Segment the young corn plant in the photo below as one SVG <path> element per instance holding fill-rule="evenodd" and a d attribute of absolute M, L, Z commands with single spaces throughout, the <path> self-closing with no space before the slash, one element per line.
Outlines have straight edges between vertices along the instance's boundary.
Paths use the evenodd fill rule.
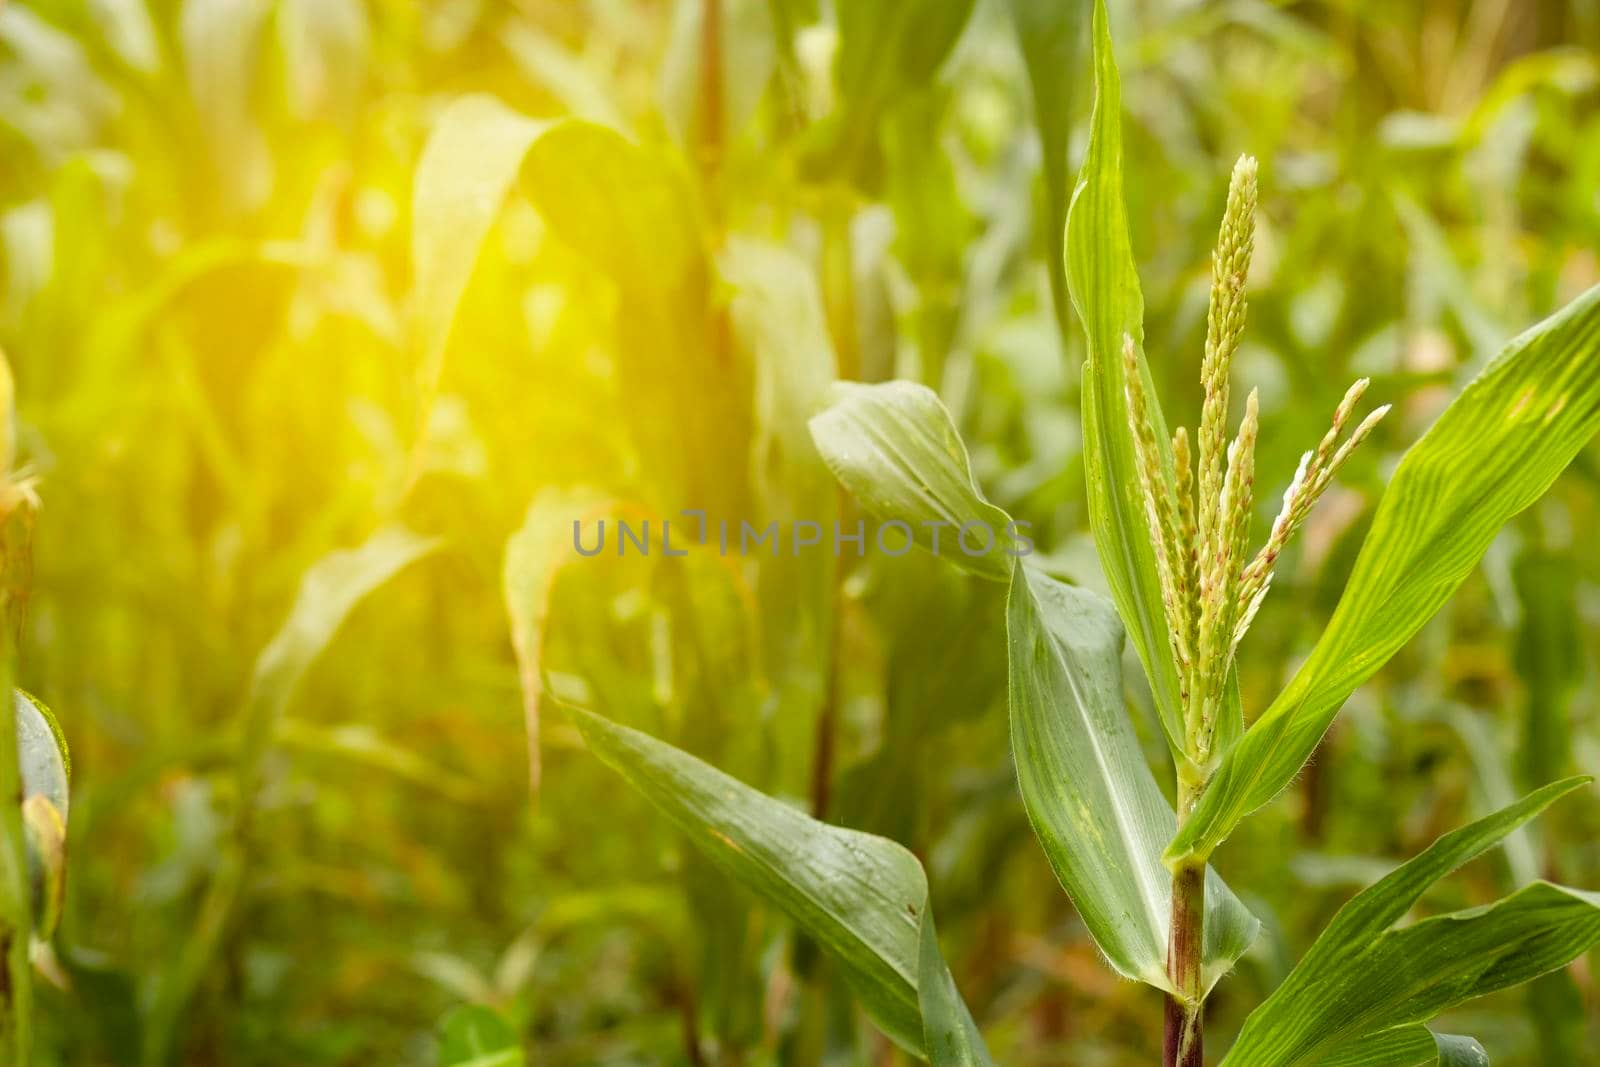
<path fill-rule="evenodd" d="M 1258 405 L 1252 391 L 1233 439 L 1226 433 L 1231 365 L 1244 325 L 1258 171 L 1249 157 L 1235 167 L 1215 257 L 1197 434 L 1168 433 L 1142 350 L 1142 303 L 1122 201 L 1120 90 L 1103 2 L 1096 5 L 1092 34 L 1096 97 L 1087 153 L 1066 224 L 1067 283 L 1087 341 L 1082 393 L 1089 516 L 1110 599 L 1046 574 L 1014 543 L 974 557 L 938 530 L 971 524 L 1011 531 L 1011 517 L 983 497 L 952 419 L 931 389 L 909 383 L 839 384 L 810 429 L 825 462 L 863 508 L 977 579 L 1005 582 L 1010 732 L 1021 799 L 1045 854 L 1109 966 L 1164 993 L 1164 1067 L 1203 1065 L 1205 999 L 1254 939 L 1260 925 L 1208 862 L 1242 818 L 1277 796 L 1304 764 L 1345 700 L 1415 634 L 1477 565 L 1503 523 L 1537 499 L 1600 427 L 1600 287 L 1511 341 L 1412 447 L 1394 472 L 1338 605 L 1311 654 L 1278 697 L 1248 723 L 1240 699 L 1238 654 L 1285 545 L 1386 408 L 1355 419 L 1367 382 L 1352 385 L 1321 442 L 1305 454 L 1262 546 L 1250 553 Z M 1537 881 L 1492 904 L 1395 927 L 1430 886 L 1590 780 L 1572 778 L 1550 784 L 1437 842 L 1347 902 L 1278 988 L 1251 1013 L 1222 1063 L 1228 1067 L 1471 1064 L 1488 1062 L 1475 1039 L 1432 1032 L 1425 1023 L 1448 1008 L 1563 966 L 1600 940 L 1600 894 Z M 821 823 L 652 737 L 577 708 L 570 712 L 591 749 L 657 805 L 716 865 L 786 914 L 836 960 L 868 1015 L 896 1044 L 937 1067 L 995 1063 L 939 952 L 926 876 L 914 856 L 895 842 Z M 1121 652 L 1129 636 L 1144 668 L 1175 772 L 1173 808 L 1144 756 L 1126 709 Z"/>

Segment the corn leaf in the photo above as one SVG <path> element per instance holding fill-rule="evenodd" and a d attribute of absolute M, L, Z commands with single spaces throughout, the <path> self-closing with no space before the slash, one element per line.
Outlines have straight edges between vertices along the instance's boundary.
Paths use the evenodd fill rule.
<path fill-rule="evenodd" d="M 1073 90 L 1083 21 L 1081 6 L 1061 3 L 1056 0 L 1008 0 L 1007 4 L 1025 65 L 1032 97 L 1034 122 L 1039 136 L 1042 155 L 1048 241 L 1046 246 L 1052 297 L 1062 338 L 1069 331 L 1070 313 L 1065 274 L 1065 230 L 1068 202 L 1068 143 L 1071 131 Z"/>
<path fill-rule="evenodd" d="M 707 260 L 693 204 L 678 167 L 604 126 L 576 120 L 541 122 L 523 117 L 489 96 L 471 95 L 452 103 L 437 123 L 417 168 L 413 213 L 414 310 L 422 411 L 433 407 L 452 324 L 481 248 L 508 191 L 519 182 L 556 237 L 603 269 L 621 289 L 627 313 L 619 320 L 625 373 L 631 382 L 629 419 L 653 476 L 669 479 L 708 470 L 707 456 L 726 456 L 741 424 L 725 369 L 705 356 Z M 685 495 L 703 507 L 723 506 L 733 480 L 708 477 L 688 484 Z"/>
<path fill-rule="evenodd" d="M 873 147 L 880 119 L 896 102 L 928 85 L 955 46 L 973 10 L 975 0 L 857 0 L 834 7 L 839 38 L 833 69 L 839 107 L 819 129 L 822 156 L 832 168 L 859 169 L 866 153 Z"/>
<path fill-rule="evenodd" d="M 1425 851 L 1353 898 L 1343 907 L 1279 988 L 1247 1018 L 1239 1039 L 1223 1063 L 1241 1067 L 1264 1063 L 1279 1065 L 1317 1064 L 1347 1046 L 1364 1042 L 1395 1027 L 1419 1024 L 1458 1003 L 1526 981 L 1563 965 L 1600 940 L 1600 896 L 1539 881 L 1491 905 L 1437 916 L 1400 929 L 1390 929 L 1435 881 L 1488 849 L 1562 796 L 1591 781 L 1581 776 L 1554 783 L 1483 819 L 1441 837 Z"/>
<path fill-rule="evenodd" d="M 445 348 L 458 307 L 483 244 L 509 190 L 516 182 L 529 148 L 550 126 L 510 110 L 492 96 L 476 94 L 460 98 L 443 110 L 419 158 L 413 189 L 412 253 L 416 339 L 421 356 L 420 376 L 425 395 L 431 396 L 440 376 Z"/>
<path fill-rule="evenodd" d="M 1277 699 L 1226 756 L 1195 811 L 1167 851 L 1169 862 L 1191 855 L 1208 856 L 1246 814 L 1271 800 L 1303 766 L 1349 694 L 1374 674 L 1438 610 L 1481 559 L 1503 523 L 1538 499 L 1600 427 L 1600 289 L 1599 285 L 1511 342 L 1403 457 L 1378 508 L 1340 602 L 1312 654 Z"/>
<path fill-rule="evenodd" d="M 1097 0 L 1093 25 L 1093 57 L 1096 91 L 1088 148 L 1068 214 L 1066 245 L 1067 275 L 1073 304 L 1086 334 L 1087 357 L 1082 370 L 1082 412 L 1090 526 L 1111 594 L 1148 676 L 1164 731 L 1174 752 L 1182 752 L 1183 722 L 1177 669 L 1171 654 L 1150 526 L 1140 489 L 1122 353 L 1125 334 L 1140 348 L 1138 364 L 1168 479 L 1171 475 L 1170 445 L 1143 352 L 1143 302 L 1130 243 L 1123 195 L 1120 85 L 1103 0 Z"/>
<path fill-rule="evenodd" d="M 1317 1061 L 1317 1067 L 1489 1067 L 1489 1058 L 1481 1044 L 1473 1038 L 1459 1035 L 1434 1033 L 1422 1025 L 1410 1025 L 1388 1030 L 1344 1047 L 1333 1054 Z"/>
<path fill-rule="evenodd" d="M 1120 974 L 1170 990 L 1165 965 L 1171 907 L 1171 879 L 1159 855 L 1177 820 L 1150 771 L 1124 708 L 1121 672 L 1122 628 L 1111 604 L 1094 593 L 1064 584 L 1019 564 L 1012 583 L 1008 607 L 1011 731 L 1020 788 L 1029 817 L 1055 872 L 1107 960 Z M 1255 938 L 1260 925 L 1212 870 L 1208 870 L 1203 977 L 1208 991 Z"/>
<path fill-rule="evenodd" d="M 507 541 L 503 565 L 502 586 L 523 697 L 530 795 L 538 796 L 542 766 L 540 753 L 541 713 L 544 685 L 541 667 L 544 637 L 553 586 L 562 565 L 579 557 L 570 549 L 572 524 L 595 517 L 596 512 L 609 507 L 603 496 L 584 490 L 543 489 L 528 507 L 523 524 Z"/>
<path fill-rule="evenodd" d="M 839 46 L 835 66 L 835 77 L 841 96 L 859 107 L 886 104 L 901 93 L 921 87 L 937 72 L 957 41 L 974 7 L 974 0 L 861 0 L 837 7 Z"/>
<path fill-rule="evenodd" d="M 896 1043 L 938 1067 L 993 1067 L 988 1054 L 939 954 L 929 907 L 928 884 L 920 863 L 911 853 L 891 840 L 824 824 L 664 742 L 580 709 L 568 709 L 591 750 L 638 789 L 718 867 L 789 917 L 835 959 L 869 1017 Z"/>
<path fill-rule="evenodd" d="M 971 574 L 997 581 L 1009 581 L 1013 558 L 1025 549 L 1008 534 L 1010 516 L 985 500 L 976 484 L 967 453 L 947 410 L 930 388 L 909 382 L 895 381 L 872 385 L 840 382 L 835 387 L 833 403 L 810 420 L 811 432 L 821 454 L 836 477 L 868 511 L 888 522 L 903 523 L 908 529 L 882 535 L 888 550 L 898 552 L 906 536 Z M 970 534 L 963 546 L 961 527 L 967 526 Z M 979 552 L 980 537 L 989 549 Z"/>

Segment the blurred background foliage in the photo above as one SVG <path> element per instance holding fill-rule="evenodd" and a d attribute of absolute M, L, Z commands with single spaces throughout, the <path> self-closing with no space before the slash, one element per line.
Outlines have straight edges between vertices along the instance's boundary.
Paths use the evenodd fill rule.
<path fill-rule="evenodd" d="M 571 560 L 565 529 L 578 515 L 856 521 L 813 454 L 803 421 L 833 376 L 931 383 L 956 413 L 989 496 L 1031 523 L 1052 570 L 1091 585 L 1076 410 L 1081 338 L 1060 298 L 1060 231 L 1089 103 L 1077 0 L 12 0 L 0 3 L 0 341 L 15 367 L 23 456 L 42 479 L 19 681 L 58 710 L 75 755 L 69 886 L 54 975 L 38 992 L 42 1064 L 424 1064 L 457 1061 L 435 1023 L 459 1004 L 481 1005 L 536 1065 L 888 1065 L 904 1061 L 864 1025 L 814 949 L 724 881 L 587 753 L 554 704 L 574 700 L 662 736 L 828 819 L 897 837 L 928 864 L 948 958 L 1001 1063 L 1151 1063 L 1157 994 L 1109 976 L 1027 831 L 1006 746 L 1001 597 L 923 555 Z M 1372 376 L 1374 402 L 1398 405 L 1311 523 L 1242 655 L 1246 715 L 1262 710 L 1327 618 L 1387 472 L 1451 394 L 1509 336 L 1600 280 L 1600 9 L 1586 0 L 1139 0 L 1114 6 L 1127 106 L 1129 202 L 1148 311 L 1147 349 L 1166 404 L 1197 411 L 1210 249 L 1234 157 L 1262 159 L 1262 221 L 1240 377 L 1261 386 L 1260 526 L 1352 376 Z M 1217 862 L 1266 927 L 1213 1004 L 1211 1027 L 1224 1041 L 1349 893 L 1447 829 L 1571 770 L 1600 771 L 1594 687 L 1600 600 L 1594 448 L 1497 545 L 1452 603 L 1350 705 L 1297 785 L 1236 835 Z M 485 92 L 528 117 L 587 119 L 543 134 L 501 205 L 470 139 L 435 160 L 493 221 L 480 253 L 422 201 L 417 161 L 452 101 Z M 435 541 L 403 548 L 297 686 L 256 665 L 313 564 L 399 522 Z M 1462 1013 L 1499 1064 L 1580 1064 L 1600 1042 L 1593 959 Z M 1437 908 L 1483 902 L 1536 873 L 1600 885 L 1600 813 L 1590 792 L 1435 894 Z M 464 253 L 465 294 L 430 309 L 426 273 Z M 1144 692 L 1129 684 L 1152 761 L 1167 759 Z"/>

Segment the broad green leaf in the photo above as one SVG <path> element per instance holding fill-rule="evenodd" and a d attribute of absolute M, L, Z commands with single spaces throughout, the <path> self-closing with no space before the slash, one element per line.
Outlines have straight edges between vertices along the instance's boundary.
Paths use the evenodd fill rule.
<path fill-rule="evenodd" d="M 456 1007 L 441 1021 L 438 1058 L 438 1067 L 523 1067 L 526 1062 L 524 1051 L 513 1028 L 497 1011 L 481 1005 L 469 1004 Z"/>
<path fill-rule="evenodd" d="M 1600 426 L 1600 289 L 1599 285 L 1511 342 L 1405 455 L 1379 505 L 1343 595 L 1320 641 L 1288 686 L 1225 758 L 1195 811 L 1167 852 L 1170 862 L 1189 855 L 1208 856 L 1246 814 L 1271 800 L 1299 771 L 1351 692 L 1374 674 L 1432 616 L 1474 568 L 1505 521 L 1538 499 Z"/>
<path fill-rule="evenodd" d="M 1489 1058 L 1481 1044 L 1473 1038 L 1459 1035 L 1434 1033 L 1422 1025 L 1407 1025 L 1383 1032 L 1342 1047 L 1335 1053 L 1316 1061 L 1316 1067 L 1489 1067 Z"/>
<path fill-rule="evenodd" d="M 623 414 L 653 481 L 674 486 L 698 507 L 726 512 L 739 509 L 738 482 L 715 467 L 742 445 L 745 393 L 741 380 L 715 353 L 706 308 L 710 271 L 696 207 L 685 173 L 673 160 L 634 143 L 608 127 L 572 119 L 544 122 L 526 118 L 486 95 L 469 95 L 451 104 L 439 119 L 418 164 L 414 194 L 412 250 L 415 279 L 414 307 L 423 413 L 433 406 L 453 320 L 486 237 L 512 185 L 523 189 L 556 238 L 599 267 L 620 288 L 619 367 L 631 386 L 623 392 Z"/>
<path fill-rule="evenodd" d="M 549 128 L 549 124 L 519 115 L 491 96 L 476 94 L 459 98 L 442 112 L 421 154 L 414 179 L 412 217 L 413 314 L 420 357 L 420 380 L 426 401 L 437 388 L 445 349 L 458 307 L 483 244 L 507 194 L 516 181 L 530 146 Z"/>
<path fill-rule="evenodd" d="M 919 1001 L 923 1019 L 926 1059 L 935 1067 L 995 1067 L 986 1046 L 941 954 L 931 907 L 925 905 L 921 924 L 918 979 Z"/>
<path fill-rule="evenodd" d="M 1122 628 L 1111 604 L 1092 592 L 1064 584 L 1019 564 L 1011 586 L 1008 608 L 1012 742 L 1020 787 L 1028 815 L 1055 872 L 1106 959 L 1121 974 L 1170 991 L 1165 965 L 1171 909 L 1171 876 L 1161 861 L 1161 850 L 1176 828 L 1176 818 L 1150 771 L 1126 713 L 1121 679 Z M 1203 979 L 1208 991 L 1255 938 L 1260 925 L 1212 870 L 1207 871 Z"/>
<path fill-rule="evenodd" d="M 1436 880 L 1488 849 L 1559 798 L 1591 780 L 1574 777 L 1546 786 L 1496 813 L 1437 839 L 1428 849 L 1347 902 L 1278 989 L 1248 1017 L 1239 1039 L 1223 1063 L 1246 1067 L 1268 1062 L 1283 1067 L 1315 1063 L 1347 1046 L 1399 1026 L 1417 1024 L 1458 1003 L 1528 980 L 1565 964 L 1600 939 L 1600 896 L 1540 882 L 1494 904 L 1434 917 L 1397 930 L 1390 929 Z"/>
<path fill-rule="evenodd" d="M 898 553 L 910 539 L 966 571 L 997 582 L 1009 580 L 1014 560 L 1032 548 L 1016 535 L 1009 515 L 985 500 L 975 481 L 967 453 L 947 410 L 930 388 L 902 380 L 872 385 L 837 383 L 832 404 L 810 420 L 812 436 L 833 474 L 867 510 L 897 528 L 882 530 L 879 549 Z"/>
<path fill-rule="evenodd" d="M 518 665 L 524 712 L 530 793 L 537 797 L 541 776 L 540 737 L 544 684 L 541 669 L 543 643 L 553 585 L 562 565 L 580 557 L 572 550 L 573 523 L 586 523 L 611 507 L 603 497 L 585 490 L 544 489 L 531 502 L 522 525 L 508 540 L 504 556 L 502 591 L 510 623 L 512 642 Z"/>
<path fill-rule="evenodd" d="M 1151 419 L 1169 479 L 1172 475 L 1170 445 L 1143 353 L 1143 302 L 1129 237 L 1123 191 L 1120 85 L 1103 0 L 1096 0 L 1093 27 L 1093 58 L 1096 92 L 1088 149 L 1068 213 L 1066 252 L 1069 290 L 1087 339 L 1087 357 L 1082 370 L 1083 446 L 1091 530 L 1112 596 L 1147 673 L 1163 729 L 1174 752 L 1182 752 L 1183 724 L 1178 675 L 1172 656 L 1148 517 L 1140 489 L 1122 353 L 1125 335 L 1140 347 L 1138 365 L 1151 405 Z"/>
<path fill-rule="evenodd" d="M 1054 0 L 1008 0 L 1007 4 L 1025 64 L 1032 96 L 1034 122 L 1038 131 L 1042 153 L 1048 238 L 1047 255 L 1052 296 L 1060 332 L 1065 339 L 1071 323 L 1065 272 L 1065 231 L 1068 202 L 1068 145 L 1072 121 L 1072 103 L 1083 18 L 1083 6 Z"/>
<path fill-rule="evenodd" d="M 592 751 L 636 787 L 718 867 L 789 917 L 835 959 L 869 1017 L 896 1043 L 940 1067 L 992 1064 L 963 1003 L 955 992 L 933 936 L 927 879 L 917 858 L 894 841 L 824 824 L 659 740 L 580 709 L 568 709 Z"/>
<path fill-rule="evenodd" d="M 721 315 L 713 312 L 712 268 L 694 190 L 680 159 L 630 140 L 608 127 L 568 120 L 553 126 L 530 148 L 522 186 L 556 238 L 598 268 L 617 289 L 616 338 L 617 379 L 628 384 L 619 394 L 620 415 L 643 465 L 642 477 L 658 487 L 658 493 L 714 515 L 749 514 L 746 470 L 742 469 L 748 446 L 750 391 L 747 365 L 728 353 Z"/>
<path fill-rule="evenodd" d="M 630 301 L 679 299 L 686 284 L 698 283 L 707 272 L 706 249 L 686 174 L 669 158 L 636 143 L 609 127 L 568 119 L 555 124 L 530 147 L 525 174 L 527 192 L 553 231 L 566 243 L 606 271 L 622 287 Z"/>

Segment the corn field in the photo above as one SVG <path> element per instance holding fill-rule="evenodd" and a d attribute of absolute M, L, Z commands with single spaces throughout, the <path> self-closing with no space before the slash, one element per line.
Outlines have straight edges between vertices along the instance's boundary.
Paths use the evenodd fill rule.
<path fill-rule="evenodd" d="M 0 1066 L 88 1067 L 1583 1067 L 1600 1053 L 1600 329 L 1600 5 L 1575 0 L 0 0 L 0 694 L 0 896 Z"/>

